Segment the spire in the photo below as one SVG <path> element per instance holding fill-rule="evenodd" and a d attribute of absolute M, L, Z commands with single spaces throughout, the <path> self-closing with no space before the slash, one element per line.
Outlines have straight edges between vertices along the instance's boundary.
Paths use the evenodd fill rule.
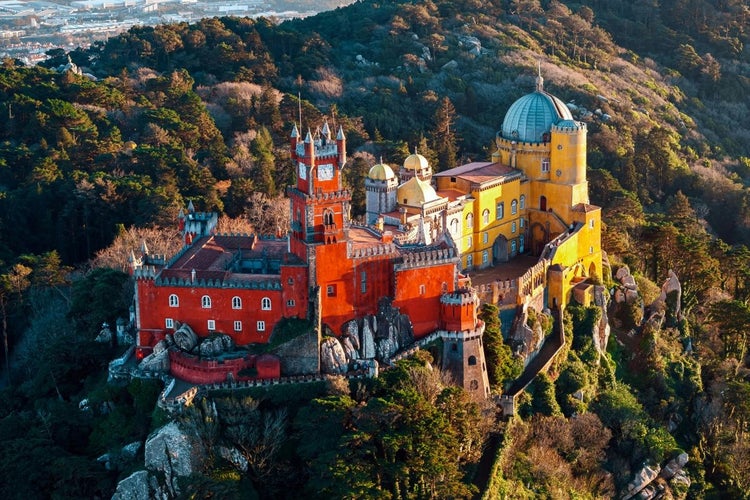
<path fill-rule="evenodd" d="M 304 141 L 307 145 L 308 144 L 312 142 L 312 135 L 310 129 L 308 129 L 308 131 L 305 137 Z"/>
<path fill-rule="evenodd" d="M 178 213 L 178 220 L 182 220 L 185 219 L 185 214 L 183 209 L 181 207 Z"/>
<path fill-rule="evenodd" d="M 543 78 L 541 74 L 541 62 L 539 59 L 538 64 L 538 75 L 535 81 L 536 91 L 539 92 L 543 92 L 543 82 L 544 82 Z"/>
<path fill-rule="evenodd" d="M 192 200 L 190 200 L 188 206 L 188 213 L 195 213 L 195 208 Z"/>
<path fill-rule="evenodd" d="M 323 126 L 322 129 L 322 134 L 327 141 L 331 139 L 331 132 L 327 120 L 324 120 Z"/>
<path fill-rule="evenodd" d="M 345 139 L 343 129 L 340 125 L 337 134 L 336 140 L 341 140 Z"/>
<path fill-rule="evenodd" d="M 146 244 L 145 240 L 142 240 L 141 249 L 141 251 L 144 256 L 149 254 L 149 251 Z"/>
<path fill-rule="evenodd" d="M 297 127 L 296 122 L 293 127 L 293 129 L 291 133 L 291 138 L 298 138 L 299 136 L 298 128 Z"/>
<path fill-rule="evenodd" d="M 132 265 L 136 262 L 136 258 L 133 250 L 131 248 L 130 255 L 128 258 L 128 262 Z"/>

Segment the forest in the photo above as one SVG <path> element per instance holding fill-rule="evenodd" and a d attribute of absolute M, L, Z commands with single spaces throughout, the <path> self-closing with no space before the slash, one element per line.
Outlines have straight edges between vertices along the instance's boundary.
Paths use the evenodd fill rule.
<path fill-rule="evenodd" d="M 415 147 L 438 170 L 490 157 L 493 138 L 510 103 L 530 91 L 540 70 L 547 90 L 563 99 L 588 128 L 588 174 L 591 202 L 603 207 L 603 244 L 614 272 L 626 265 L 638 283 L 640 305 L 651 305 L 671 269 L 681 282 L 680 313 L 657 325 L 643 321 L 641 309 L 618 311 L 606 356 L 597 355 L 587 334 L 597 312 L 582 307 L 566 310 L 568 350 L 526 391 L 516 420 L 497 422 L 492 408 L 467 403 L 465 395 L 430 372 L 428 357 L 410 360 L 372 384 L 346 386 L 337 380 L 306 394 L 250 394 L 242 404 L 254 410 L 238 416 L 235 399 L 216 397 L 217 419 L 206 401 L 184 417 L 184 424 L 218 442 L 242 443 L 254 421 L 274 417 L 280 422 L 262 463 L 239 472 L 219 456 L 182 487 L 189 497 L 283 498 L 293 488 L 327 498 L 466 498 L 492 494 L 502 498 L 605 498 L 619 495 L 643 464 L 661 465 L 685 451 L 689 484 L 667 486 L 663 494 L 678 498 L 747 498 L 750 487 L 750 374 L 747 349 L 750 326 L 750 56 L 750 7 L 742 0 L 597 0 L 362 1 L 304 19 L 276 24 L 270 20 L 225 17 L 159 26 L 141 26 L 85 49 L 50 51 L 48 60 L 33 68 L 7 58 L 0 65 L 0 315 L 4 349 L 2 355 L 0 494 L 3 498 L 109 498 L 119 481 L 139 466 L 126 458 L 107 469 L 96 458 L 144 438 L 169 418 L 153 406 L 161 387 L 156 382 L 135 380 L 125 387 L 106 384 L 106 366 L 118 349 L 92 342 L 103 323 L 127 317 L 132 298 L 126 257 L 145 240 L 153 251 L 170 254 L 180 244 L 175 216 L 190 201 L 200 210 L 220 212 L 224 229 L 273 233 L 287 225 L 284 189 L 295 179 L 287 144 L 293 123 L 313 128 L 324 118 L 344 128 L 351 158 L 345 172 L 355 219 L 364 213 L 363 177 L 378 159 L 398 166 Z M 488 365 L 496 394 L 520 372 L 493 321 L 497 313 L 486 307 Z M 479 460 L 491 440 L 500 444 L 489 482 L 479 479 Z M 324 442 L 306 440 L 326 428 Z M 86 398 L 94 409 L 83 413 L 78 404 Z M 79 71 L 59 70 L 71 61 Z"/>

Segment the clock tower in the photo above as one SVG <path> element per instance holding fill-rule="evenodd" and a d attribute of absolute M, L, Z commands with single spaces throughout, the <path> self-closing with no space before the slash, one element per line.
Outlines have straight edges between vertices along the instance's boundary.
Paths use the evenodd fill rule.
<path fill-rule="evenodd" d="M 297 177 L 296 185 L 287 189 L 291 202 L 291 225 L 290 250 L 306 262 L 314 261 L 314 256 L 310 253 L 316 246 L 333 244 L 346 241 L 349 226 L 350 192 L 343 188 L 342 169 L 346 161 L 346 143 L 342 128 L 340 127 L 334 141 L 327 121 L 314 135 L 309 131 L 302 142 L 296 124 L 291 135 L 291 157 L 295 165 Z"/>

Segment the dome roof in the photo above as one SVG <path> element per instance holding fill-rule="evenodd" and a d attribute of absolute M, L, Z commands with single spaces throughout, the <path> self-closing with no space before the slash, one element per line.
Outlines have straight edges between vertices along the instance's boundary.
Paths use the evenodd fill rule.
<path fill-rule="evenodd" d="M 410 170 L 419 171 L 423 169 L 427 169 L 429 166 L 427 159 L 423 156 L 415 152 L 407 157 L 404 161 L 403 166 L 404 170 Z"/>
<path fill-rule="evenodd" d="M 502 125 L 501 134 L 503 138 L 520 142 L 538 143 L 543 141 L 543 134 L 550 132 L 551 126 L 562 120 L 573 120 L 570 110 L 561 100 L 543 90 L 541 77 L 537 77 L 537 90 L 522 97 L 513 103 L 506 114 Z"/>
<path fill-rule="evenodd" d="M 428 202 L 438 200 L 439 198 L 434 189 L 429 183 L 421 180 L 417 177 L 413 177 L 399 187 L 397 191 L 397 199 L 403 204 L 411 206 L 420 206 Z"/>
<path fill-rule="evenodd" d="M 391 167 L 383 163 L 379 163 L 370 168 L 368 174 L 368 178 L 374 180 L 379 180 L 383 181 L 388 180 L 395 178 L 395 175 Z"/>

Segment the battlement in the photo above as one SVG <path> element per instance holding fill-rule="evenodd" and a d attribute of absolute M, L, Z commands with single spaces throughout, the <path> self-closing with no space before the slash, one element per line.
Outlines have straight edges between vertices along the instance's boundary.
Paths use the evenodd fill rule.
<path fill-rule="evenodd" d="M 476 303 L 477 297 L 474 291 L 470 289 L 460 289 L 453 292 L 443 294 L 440 298 L 440 303 L 448 305 L 467 305 Z"/>
<path fill-rule="evenodd" d="M 339 153 L 337 142 L 327 142 L 324 144 L 320 139 L 313 141 L 315 158 L 319 159 L 330 158 L 337 158 Z M 296 146 L 296 153 L 298 157 L 305 158 L 306 152 L 306 143 L 300 141 Z"/>
<path fill-rule="evenodd" d="M 564 120 L 556 124 L 551 126 L 551 131 L 557 133 L 572 134 L 576 134 L 582 131 L 587 131 L 586 123 L 572 120 Z"/>
<path fill-rule="evenodd" d="M 148 279 L 153 280 L 159 272 L 156 267 L 152 265 L 144 265 L 144 266 L 137 268 L 133 270 L 133 276 L 135 280 L 144 279 Z"/>
<path fill-rule="evenodd" d="M 197 278 L 195 279 L 178 277 L 164 278 L 159 277 L 155 279 L 155 284 L 159 286 L 190 287 L 219 288 L 229 288 L 259 290 L 274 290 L 279 291 L 282 289 L 280 280 L 272 278 L 254 279 L 227 279 L 219 278 L 213 279 Z"/>
<path fill-rule="evenodd" d="M 361 248 L 354 248 L 350 241 L 347 248 L 347 257 L 351 259 L 359 259 L 383 255 L 391 255 L 397 253 L 397 247 L 393 244 L 378 244 Z"/>
<path fill-rule="evenodd" d="M 456 256 L 453 248 L 444 248 L 442 249 L 436 249 L 421 251 L 409 252 L 404 254 L 402 263 L 394 265 L 395 270 L 404 270 L 441 264 L 452 263 Z"/>

